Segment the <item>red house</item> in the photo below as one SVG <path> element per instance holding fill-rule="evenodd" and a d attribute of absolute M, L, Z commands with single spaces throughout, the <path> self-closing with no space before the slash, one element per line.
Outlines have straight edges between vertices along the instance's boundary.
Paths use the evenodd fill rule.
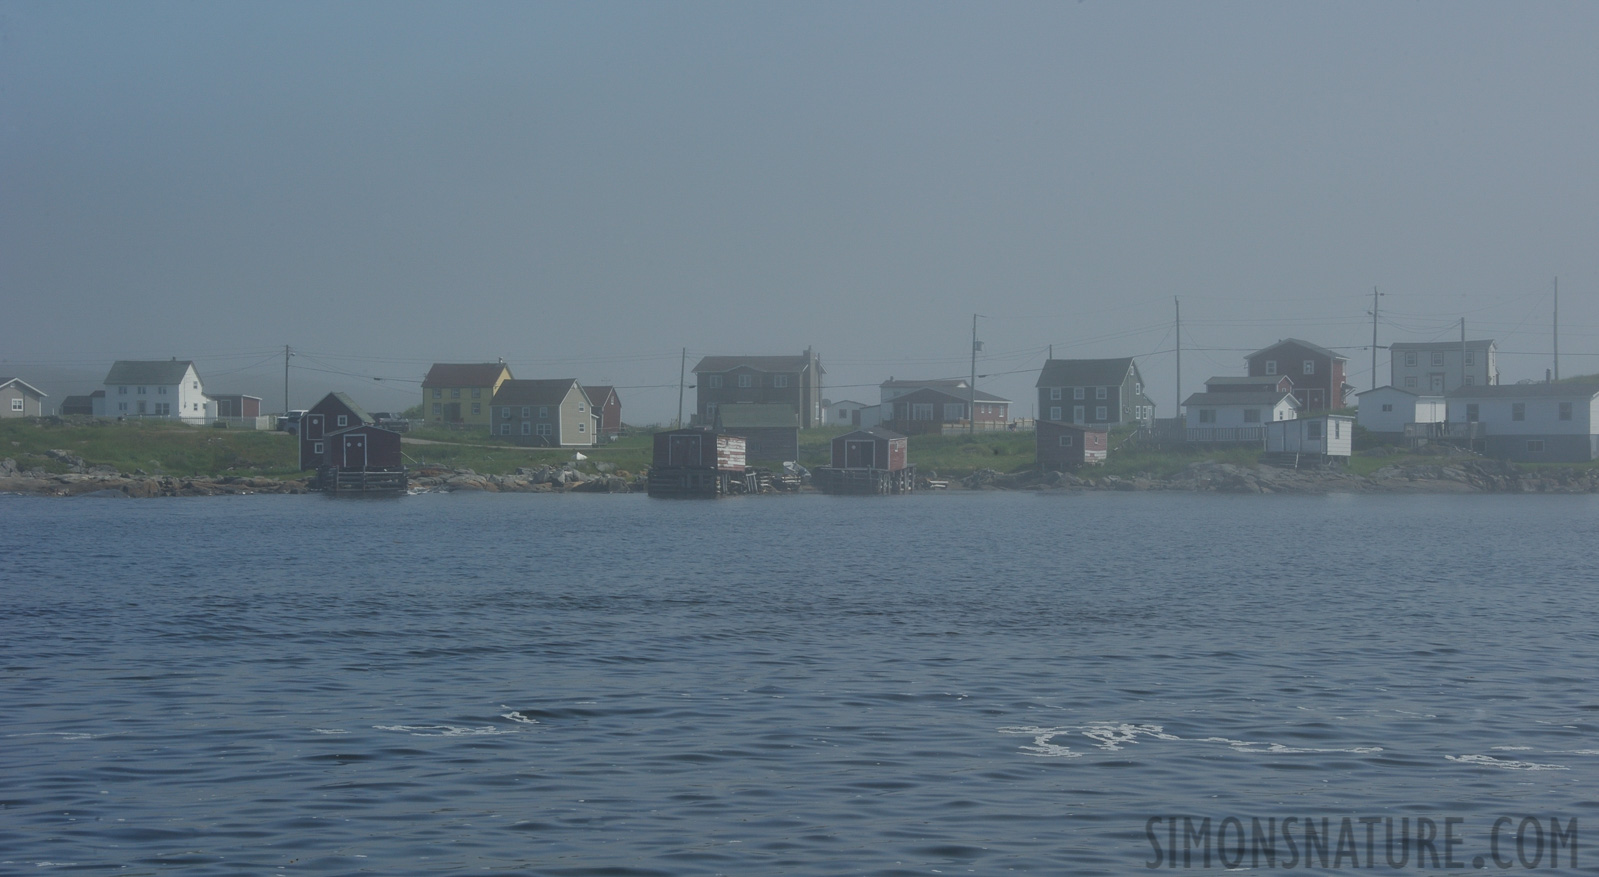
<path fill-rule="evenodd" d="M 1036 423 L 1036 454 L 1039 467 L 1044 471 L 1075 469 L 1085 465 L 1105 463 L 1108 453 L 1108 431 L 1102 427 L 1085 426 L 1061 422 L 1041 420 Z"/>
<path fill-rule="evenodd" d="M 1324 411 L 1346 407 L 1347 393 L 1354 388 L 1346 382 L 1348 359 L 1329 349 L 1297 339 L 1289 338 L 1245 356 L 1250 377 L 1262 377 L 1283 375 L 1292 378 L 1292 392 L 1305 411 Z"/>
<path fill-rule="evenodd" d="M 590 400 L 592 413 L 595 419 L 595 437 L 616 435 L 622 428 L 621 403 L 614 387 L 609 385 L 582 385 L 583 389 Z"/>

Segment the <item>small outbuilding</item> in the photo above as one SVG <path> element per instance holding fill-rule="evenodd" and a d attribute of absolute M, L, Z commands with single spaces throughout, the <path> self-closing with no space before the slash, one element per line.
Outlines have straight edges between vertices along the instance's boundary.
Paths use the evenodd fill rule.
<path fill-rule="evenodd" d="M 1323 415 L 1315 417 L 1280 421 L 1267 424 L 1265 428 L 1265 450 L 1268 461 L 1298 467 L 1308 465 L 1323 465 L 1330 462 L 1347 462 L 1352 454 L 1352 441 L 1354 418 L 1341 415 Z"/>
<path fill-rule="evenodd" d="M 813 473 L 813 483 L 826 494 L 902 494 L 911 492 L 914 488 L 915 470 L 908 462 L 908 439 L 904 436 L 885 429 L 875 427 L 851 432 L 831 439 L 831 466 L 819 468 Z"/>
<path fill-rule="evenodd" d="M 798 442 L 799 420 L 791 406 L 779 403 L 735 403 L 718 407 L 715 424 L 718 430 L 743 437 L 747 444 L 747 456 L 751 461 L 779 462 L 796 460 L 798 456 Z"/>
<path fill-rule="evenodd" d="M 1044 471 L 1055 471 L 1075 469 L 1087 465 L 1103 465 L 1108 458 L 1108 432 L 1105 428 L 1053 421 L 1041 420 L 1036 423 L 1036 457 L 1039 468 Z"/>
<path fill-rule="evenodd" d="M 333 392 L 327 395 L 302 416 L 299 434 L 299 460 L 301 469 L 316 469 L 318 488 L 333 493 L 403 492 L 408 487 L 399 434 L 377 426 L 369 414 L 344 393 Z"/>
<path fill-rule="evenodd" d="M 713 498 L 750 491 L 745 438 L 703 428 L 694 427 L 655 433 L 652 462 L 647 481 L 647 492 L 651 497 L 674 498 Z"/>

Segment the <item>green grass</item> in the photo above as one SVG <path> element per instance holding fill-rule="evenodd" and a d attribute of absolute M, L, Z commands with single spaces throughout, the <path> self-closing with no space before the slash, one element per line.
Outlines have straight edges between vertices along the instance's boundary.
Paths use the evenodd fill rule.
<path fill-rule="evenodd" d="M 67 464 L 44 456 L 52 448 L 83 458 L 88 465 L 109 465 L 126 475 L 142 471 L 151 475 L 190 476 L 230 474 L 275 477 L 298 477 L 297 448 L 292 438 L 283 433 L 190 426 L 168 421 L 88 421 L 56 422 L 51 419 L 0 419 L 0 457 L 15 459 L 21 469 L 38 469 L 55 473 L 68 472 Z"/>

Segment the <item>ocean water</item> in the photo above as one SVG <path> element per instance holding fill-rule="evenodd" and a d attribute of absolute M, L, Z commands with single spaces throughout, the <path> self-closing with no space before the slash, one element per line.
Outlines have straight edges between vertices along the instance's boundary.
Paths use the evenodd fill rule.
<path fill-rule="evenodd" d="M 1555 833 L 1599 834 L 1599 623 L 1595 611 L 1595 496 L 1398 496 L 1240 497 L 1184 494 L 954 493 L 891 498 L 757 497 L 714 502 L 661 502 L 638 496 L 449 494 L 370 502 L 282 495 L 137 501 L 0 497 L 0 873 L 732 875 L 1109 874 L 1249 867 L 1429 874 L 1482 863 L 1490 870 L 1599 870 L 1599 854 Z M 1274 859 L 1239 859 L 1226 820 L 1272 832 Z"/>

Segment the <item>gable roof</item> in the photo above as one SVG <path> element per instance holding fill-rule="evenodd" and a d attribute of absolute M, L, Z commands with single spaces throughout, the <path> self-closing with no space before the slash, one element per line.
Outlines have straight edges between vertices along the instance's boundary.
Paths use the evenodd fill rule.
<path fill-rule="evenodd" d="M 910 403 L 920 399 L 934 398 L 951 400 L 956 402 L 967 403 L 974 400 L 970 397 L 975 396 L 975 401 L 981 403 L 1009 404 L 1010 400 L 981 391 L 962 390 L 950 391 L 929 387 L 925 387 L 900 395 L 881 405 Z"/>
<path fill-rule="evenodd" d="M 349 410 L 353 416 L 357 418 L 358 424 L 367 425 L 375 424 L 375 419 L 350 397 L 345 393 L 337 391 L 329 393 L 308 410 L 317 411 L 330 399 L 335 400 Z"/>
<path fill-rule="evenodd" d="M 1462 386 L 1446 394 L 1446 398 L 1591 398 L 1599 393 L 1599 383 L 1585 382 L 1540 382 L 1527 384 Z"/>
<path fill-rule="evenodd" d="M 1266 387 L 1274 387 L 1283 380 L 1288 380 L 1291 386 L 1292 380 L 1288 375 L 1281 374 L 1277 375 L 1247 376 L 1213 376 L 1204 382 L 1207 388 L 1213 385 L 1252 385 Z"/>
<path fill-rule="evenodd" d="M 1287 399 L 1293 408 L 1298 409 L 1302 407 L 1293 393 L 1272 391 L 1268 393 L 1242 392 L 1202 393 L 1194 393 L 1184 401 L 1183 406 L 1210 406 L 1215 407 L 1268 405 L 1273 407 Z"/>
<path fill-rule="evenodd" d="M 141 361 L 119 360 L 114 362 L 104 381 L 105 385 L 176 385 L 181 383 L 189 369 L 194 366 L 192 361 L 171 359 L 166 361 Z"/>
<path fill-rule="evenodd" d="M 1131 356 L 1106 359 L 1047 359 L 1035 387 L 1066 386 L 1109 386 L 1120 385 L 1135 365 Z"/>
<path fill-rule="evenodd" d="M 737 403 L 720 406 L 717 410 L 716 422 L 720 428 L 798 428 L 798 416 L 791 406 L 781 403 Z"/>
<path fill-rule="evenodd" d="M 42 397 L 49 395 L 42 391 L 23 381 L 19 378 L 9 377 L 0 377 L 0 390 L 13 384 L 19 385 L 35 395 Z"/>
<path fill-rule="evenodd" d="M 576 378 L 556 379 L 508 380 L 501 384 L 499 390 L 495 393 L 491 405 L 520 405 L 559 406 L 577 383 Z"/>
<path fill-rule="evenodd" d="M 695 374 L 725 372 L 741 367 L 745 367 L 758 371 L 772 373 L 792 373 L 803 372 L 810 365 L 811 357 L 802 354 L 793 356 L 705 356 L 692 370 Z M 817 358 L 817 372 L 826 373 L 820 366 L 819 358 Z"/>
<path fill-rule="evenodd" d="M 1417 399 L 1426 398 L 1441 400 L 1446 397 L 1442 394 L 1429 394 L 1425 395 L 1415 392 L 1390 385 L 1373 388 L 1354 394 L 1357 398 L 1372 393 L 1384 392 L 1401 394 L 1417 398 Z"/>
<path fill-rule="evenodd" d="M 910 380 L 891 378 L 879 385 L 883 388 L 890 388 L 897 389 L 928 388 L 944 390 L 965 389 L 969 382 L 965 379 Z"/>
<path fill-rule="evenodd" d="M 619 404 L 619 397 L 615 392 L 614 385 L 583 385 L 583 389 L 593 407 L 601 407 L 605 405 L 609 397 L 616 396 Z"/>
<path fill-rule="evenodd" d="M 507 365 L 501 361 L 493 363 L 436 363 L 432 365 L 422 384 L 423 388 L 442 387 L 484 387 L 493 386 L 503 373 L 509 377 L 510 373 Z"/>
<path fill-rule="evenodd" d="M 1327 348 L 1295 338 L 1286 338 L 1245 356 L 1246 361 L 1253 359 L 1278 347 L 1292 344 L 1297 345 L 1321 356 L 1347 361 L 1347 358 Z"/>

